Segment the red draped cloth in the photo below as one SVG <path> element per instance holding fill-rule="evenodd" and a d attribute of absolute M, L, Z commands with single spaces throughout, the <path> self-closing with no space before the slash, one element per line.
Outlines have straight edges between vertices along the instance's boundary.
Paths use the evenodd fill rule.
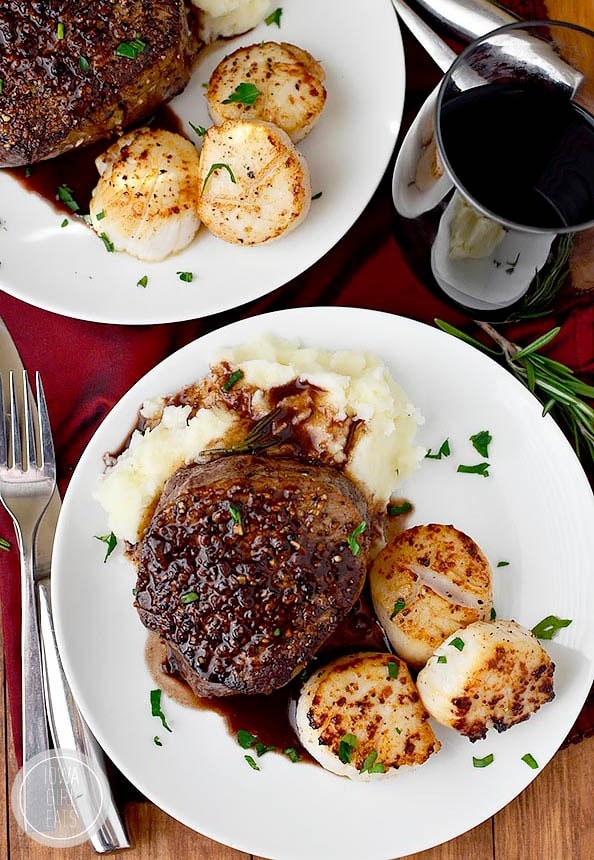
<path fill-rule="evenodd" d="M 471 318 L 455 310 L 423 286 L 407 263 L 406 249 L 397 242 L 390 188 L 393 161 L 368 207 L 346 236 L 320 261 L 296 279 L 251 304 L 218 315 L 187 322 L 143 327 L 107 325 L 73 320 L 28 305 L 0 292 L 0 313 L 11 332 L 28 370 L 42 373 L 55 439 L 60 489 L 63 495 L 74 469 L 91 436 L 120 397 L 149 369 L 179 348 L 207 332 L 240 318 L 284 308 L 318 305 L 349 306 L 371 308 L 408 317 L 431 324 L 436 316 L 472 331 Z M 563 328 L 548 350 L 548 355 L 569 365 L 590 384 L 594 384 L 594 292 L 567 290 L 555 318 L 506 326 L 506 336 L 522 344 L 559 322 Z M 15 750 L 20 759 L 21 740 L 20 695 L 20 578 L 17 552 L 0 552 L 0 597 L 4 637 L 4 654 Z M 440 75 L 421 49 L 404 33 L 409 73 L 404 129 Z M 594 732 L 594 698 L 592 691 L 567 741 L 577 741 Z M 13 541 L 13 527 L 3 508 L 0 512 L 0 535 Z"/>

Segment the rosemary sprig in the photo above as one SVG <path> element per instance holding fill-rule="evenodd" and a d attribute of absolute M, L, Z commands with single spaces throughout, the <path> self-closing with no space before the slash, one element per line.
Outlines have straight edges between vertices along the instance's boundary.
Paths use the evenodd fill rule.
<path fill-rule="evenodd" d="M 571 368 L 541 354 L 539 350 L 548 345 L 559 333 L 561 327 L 555 327 L 535 340 L 527 346 L 522 348 L 508 340 L 489 324 L 480 320 L 475 322 L 497 345 L 498 349 L 494 350 L 442 320 L 435 319 L 436 325 L 444 331 L 457 337 L 481 350 L 504 360 L 508 368 L 543 404 L 543 416 L 550 412 L 563 424 L 573 442 L 576 453 L 581 460 L 589 458 L 590 466 L 594 465 L 594 410 L 588 401 L 594 401 L 594 387 L 578 379 Z"/>
<path fill-rule="evenodd" d="M 552 309 L 554 301 L 566 281 L 569 274 L 569 259 L 574 243 L 574 234 L 567 234 L 559 237 L 555 250 L 551 252 L 545 266 L 537 272 L 530 288 L 524 297 L 519 307 L 509 315 L 508 321 L 535 319 L 547 315 Z"/>
<path fill-rule="evenodd" d="M 202 451 L 201 454 L 206 455 L 225 455 L 247 453 L 254 453 L 270 447 L 279 441 L 278 437 L 275 435 L 273 426 L 275 421 L 284 413 L 282 407 L 277 407 L 257 421 L 247 435 L 239 442 L 228 447 L 215 448 Z"/>

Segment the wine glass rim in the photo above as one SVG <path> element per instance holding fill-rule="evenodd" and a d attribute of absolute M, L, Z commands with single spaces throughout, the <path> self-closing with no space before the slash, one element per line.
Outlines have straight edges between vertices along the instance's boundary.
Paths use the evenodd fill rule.
<path fill-rule="evenodd" d="M 454 74 L 478 46 L 498 34 L 518 30 L 540 27 L 560 27 L 584 33 L 594 39 L 594 31 L 580 25 L 565 21 L 544 19 L 521 20 L 495 28 L 475 39 L 458 55 L 442 78 L 437 95 L 435 106 L 435 134 L 439 156 L 446 171 L 459 193 L 477 210 L 488 218 L 495 221 L 508 229 L 537 234 L 570 234 L 594 227 L 594 218 L 571 226 L 539 227 L 510 220 L 494 212 L 477 200 L 459 179 L 448 158 L 441 131 L 440 117 L 446 89 Z"/>

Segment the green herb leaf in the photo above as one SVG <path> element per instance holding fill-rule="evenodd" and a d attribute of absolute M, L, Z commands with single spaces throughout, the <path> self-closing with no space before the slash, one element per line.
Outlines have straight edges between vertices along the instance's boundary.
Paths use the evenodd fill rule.
<path fill-rule="evenodd" d="M 154 736 L 153 741 L 156 746 L 160 747 L 164 746 L 163 745 L 159 737 L 160 736 Z"/>
<path fill-rule="evenodd" d="M 219 169 L 225 169 L 228 173 L 232 183 L 236 184 L 236 179 L 231 168 L 228 164 L 224 163 L 216 163 L 211 165 L 203 183 L 202 190 L 203 193 L 207 183 L 213 173 L 214 172 Z"/>
<path fill-rule="evenodd" d="M 465 644 L 463 640 L 459 637 L 456 637 L 448 643 L 450 645 L 454 647 L 459 651 L 463 650 Z"/>
<path fill-rule="evenodd" d="M 265 18 L 265 23 L 269 26 L 275 24 L 280 28 L 281 19 L 283 10 L 282 7 L 278 7 L 271 13 Z"/>
<path fill-rule="evenodd" d="M 245 82 L 241 82 L 227 98 L 222 101 L 222 104 L 239 103 L 249 106 L 253 105 L 257 98 L 262 92 L 253 84 Z"/>
<path fill-rule="evenodd" d="M 378 755 L 377 750 L 373 749 L 365 759 L 359 771 L 361 774 L 366 772 L 373 773 L 381 773 L 385 772 L 385 765 L 381 762 L 377 762 Z"/>
<path fill-rule="evenodd" d="M 292 763 L 296 763 L 300 761 L 300 756 L 296 750 L 292 747 L 283 749 L 283 754 L 288 756 Z"/>
<path fill-rule="evenodd" d="M 393 606 L 392 612 L 390 616 L 391 621 L 406 605 L 405 601 L 401 598 L 397 599 Z"/>
<path fill-rule="evenodd" d="M 320 199 L 322 197 L 323 193 L 324 192 L 320 191 L 313 195 L 312 195 L 311 199 L 312 201 Z"/>
<path fill-rule="evenodd" d="M 496 611 L 494 607 L 492 607 L 490 613 L 490 620 L 492 621 L 496 620 L 497 616 Z"/>
<path fill-rule="evenodd" d="M 0 537 L 0 549 L 5 551 L 9 551 L 11 549 L 11 545 L 10 542 L 5 539 Z"/>
<path fill-rule="evenodd" d="M 3 92 L 4 86 L 4 79 L 0 78 L 0 94 L 4 93 Z"/>
<path fill-rule="evenodd" d="M 64 184 L 58 187 L 57 192 L 57 199 L 68 207 L 72 212 L 76 212 L 80 210 L 80 207 L 73 196 L 73 190 L 68 185 Z"/>
<path fill-rule="evenodd" d="M 354 556 L 357 556 L 360 551 L 360 546 L 357 540 L 357 538 L 366 530 L 367 524 L 364 520 L 355 528 L 351 535 L 347 538 L 347 542 L 351 551 Z"/>
<path fill-rule="evenodd" d="M 236 736 L 238 744 L 244 749 L 248 749 L 252 747 L 257 741 L 257 737 L 251 734 L 248 730 L 239 729 Z"/>
<path fill-rule="evenodd" d="M 190 126 L 195 133 L 200 137 L 202 137 L 206 134 L 207 130 L 204 126 L 196 125 L 194 124 L 190 121 L 188 121 Z"/>
<path fill-rule="evenodd" d="M 502 560 L 500 561 L 498 561 L 496 567 L 499 568 L 509 566 L 510 563 L 508 561 Z"/>
<path fill-rule="evenodd" d="M 114 533 L 110 532 L 108 535 L 100 536 L 94 536 L 99 540 L 105 543 L 107 547 L 106 552 L 104 559 L 104 563 L 105 563 L 115 548 L 117 544 L 117 539 Z"/>
<path fill-rule="evenodd" d="M 244 373 L 241 369 L 237 369 L 232 373 L 228 377 L 222 387 L 224 391 L 229 391 L 239 381 L 244 377 Z"/>
<path fill-rule="evenodd" d="M 101 210 L 101 211 L 97 213 L 95 217 L 97 221 L 103 220 L 105 217 L 105 210 Z"/>
<path fill-rule="evenodd" d="M 429 449 L 425 455 L 426 458 L 431 459 L 441 459 L 444 457 L 450 456 L 451 452 L 448 438 L 442 444 L 437 452 L 438 453 L 433 453 L 432 449 Z"/>
<path fill-rule="evenodd" d="M 528 753 L 521 757 L 521 760 L 527 764 L 531 769 L 537 769 L 540 767 L 532 754 Z"/>
<path fill-rule="evenodd" d="M 63 22 L 58 22 L 56 32 L 56 37 L 59 41 L 60 40 L 64 39 L 65 33 L 65 26 Z"/>
<path fill-rule="evenodd" d="M 469 437 L 474 447 L 481 456 L 485 458 L 489 456 L 488 448 L 492 440 L 492 436 L 488 430 L 483 430 Z"/>
<path fill-rule="evenodd" d="M 273 632 L 273 636 L 277 638 L 281 636 L 281 629 L 277 627 L 278 628 L 275 628 Z"/>
<path fill-rule="evenodd" d="M 63 228 L 66 227 L 70 223 L 68 219 L 66 218 L 64 218 L 60 225 L 62 229 Z"/>
<path fill-rule="evenodd" d="M 389 516 L 397 516 L 402 515 L 408 513 L 412 510 L 412 505 L 409 501 L 405 501 L 399 504 L 389 505 L 387 510 Z"/>
<path fill-rule="evenodd" d="M 137 286 L 141 287 L 146 288 L 148 283 L 148 277 L 147 275 L 143 275 L 137 282 Z"/>
<path fill-rule="evenodd" d="M 152 716 L 159 718 L 164 728 L 171 733 L 172 730 L 168 725 L 164 714 L 161 708 L 161 695 L 162 691 L 159 689 L 150 690 L 150 700 Z"/>
<path fill-rule="evenodd" d="M 115 247 L 113 243 L 109 238 L 105 232 L 103 232 L 98 236 L 103 242 L 107 251 L 112 254 L 115 250 Z"/>
<path fill-rule="evenodd" d="M 199 595 L 194 591 L 189 591 L 181 594 L 180 599 L 181 604 L 190 604 L 199 600 Z"/>
<path fill-rule="evenodd" d="M 117 56 L 123 57 L 129 59 L 135 59 L 144 52 L 148 44 L 138 37 L 133 40 L 128 42 L 123 42 L 118 45 L 115 52 Z"/>
<path fill-rule="evenodd" d="M 389 661 L 387 665 L 388 669 L 388 677 L 391 679 L 397 679 L 399 672 L 399 664 L 393 661 Z"/>
<path fill-rule="evenodd" d="M 244 757 L 246 761 L 250 766 L 253 770 L 259 771 L 260 767 L 259 766 L 251 755 L 245 755 Z"/>
<path fill-rule="evenodd" d="M 339 743 L 339 748 L 338 755 L 341 762 L 345 764 L 350 764 L 352 751 L 358 746 L 358 738 L 353 734 L 344 734 Z"/>
<path fill-rule="evenodd" d="M 177 271 L 176 273 L 181 281 L 189 283 L 193 281 L 193 273 L 186 271 Z"/>
<path fill-rule="evenodd" d="M 78 64 L 79 62 L 79 68 L 83 71 L 88 71 L 90 67 L 90 66 L 89 62 L 87 58 L 83 56 L 80 56 L 79 59 Z"/>
<path fill-rule="evenodd" d="M 266 753 L 275 750 L 275 746 L 271 745 L 267 745 L 262 743 L 258 743 L 254 746 L 258 757 L 260 757 Z"/>
<path fill-rule="evenodd" d="M 439 655 L 437 658 L 437 663 L 440 664 L 446 664 L 447 662 L 447 657 L 444 655 Z"/>
<path fill-rule="evenodd" d="M 483 462 L 478 464 L 472 465 L 458 465 L 457 472 L 461 473 L 472 474 L 478 474 L 487 478 L 489 475 L 488 469 L 490 468 L 490 464 L 487 462 Z"/>
<path fill-rule="evenodd" d="M 572 623 L 572 619 L 562 619 L 554 615 L 549 615 L 532 628 L 532 632 L 538 639 L 549 640 L 553 639 L 559 631 L 559 630 L 568 626 Z"/>
<path fill-rule="evenodd" d="M 239 510 L 235 505 L 230 503 L 229 506 L 229 511 L 232 519 L 235 524 L 241 527 L 242 525 L 242 521 L 241 514 Z"/>
<path fill-rule="evenodd" d="M 494 760 L 494 755 L 491 753 L 482 758 L 478 758 L 473 756 L 473 766 L 476 768 L 483 768 L 489 766 Z"/>

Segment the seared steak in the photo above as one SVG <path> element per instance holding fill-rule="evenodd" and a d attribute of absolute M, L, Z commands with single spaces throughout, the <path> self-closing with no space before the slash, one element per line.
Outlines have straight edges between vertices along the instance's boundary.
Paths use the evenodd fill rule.
<path fill-rule="evenodd" d="M 358 533 L 367 516 L 366 504 L 359 490 L 341 473 L 329 467 L 307 465 L 286 457 L 228 456 L 209 463 L 182 468 L 169 479 L 138 550 L 138 575 L 135 605 L 144 624 L 168 644 L 170 665 L 200 696 L 223 696 L 239 693 L 268 693 L 286 684 L 309 661 L 355 603 L 365 580 L 370 540 L 368 530 Z"/>
<path fill-rule="evenodd" d="M 161 103 L 181 91 L 188 81 L 199 44 L 190 31 L 184 0 L 91 0 L 81 3 L 76 0 L 4 0 L 0 5 L 0 78 L 3 84 L 0 99 L 0 166 L 15 166 L 53 157 L 70 149 L 111 135 L 144 118 Z M 133 57 L 121 56 L 122 51 L 138 55 Z M 134 48 L 125 48 L 135 40 L 139 40 Z"/>

